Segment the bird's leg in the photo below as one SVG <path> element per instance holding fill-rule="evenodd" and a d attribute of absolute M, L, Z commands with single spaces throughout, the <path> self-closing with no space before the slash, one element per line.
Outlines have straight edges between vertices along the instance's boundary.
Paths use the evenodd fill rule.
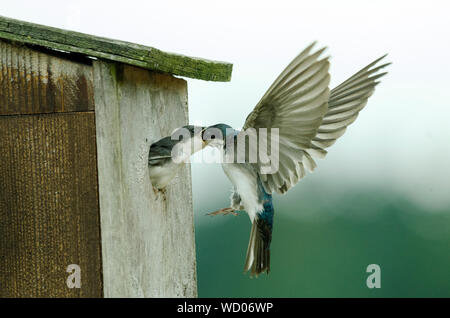
<path fill-rule="evenodd" d="M 209 213 L 206 215 L 215 216 L 221 214 L 226 215 L 231 214 L 235 216 L 236 216 L 239 214 L 235 212 L 236 210 L 230 207 L 229 208 L 225 208 L 218 210 L 214 212 Z"/>

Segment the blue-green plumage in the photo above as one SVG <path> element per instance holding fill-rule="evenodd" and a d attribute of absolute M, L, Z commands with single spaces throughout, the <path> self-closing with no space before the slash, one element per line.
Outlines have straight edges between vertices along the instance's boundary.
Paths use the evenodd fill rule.
<path fill-rule="evenodd" d="M 254 253 L 256 258 L 251 267 L 252 269 L 252 273 L 257 274 L 264 272 L 269 273 L 270 269 L 270 246 L 272 238 L 274 211 L 272 197 L 272 195 L 266 192 L 259 178 L 258 179 L 258 186 L 261 202 L 262 200 L 263 209 L 256 214 L 252 229 L 252 231 L 254 226 L 256 230 L 255 237 L 255 247 L 256 251 Z"/>
<path fill-rule="evenodd" d="M 207 128 L 202 137 L 210 146 L 215 146 L 223 150 L 223 157 L 222 168 L 234 186 L 234 190 L 231 198 L 233 210 L 245 210 L 250 218 L 252 225 L 245 266 L 246 271 L 250 270 L 251 275 L 258 275 L 263 272 L 269 272 L 270 268 L 270 245 L 272 237 L 273 220 L 274 210 L 272 200 L 272 195 L 266 192 L 260 178 L 260 175 L 253 164 L 246 161 L 241 163 L 236 160 L 237 139 L 240 132 L 225 124 L 218 124 Z"/>
<path fill-rule="evenodd" d="M 272 229 L 273 225 L 274 210 L 272 198 L 272 195 L 267 193 L 259 179 L 258 185 L 259 189 L 259 190 L 263 204 L 264 209 L 258 213 L 258 217 L 261 219 Z"/>

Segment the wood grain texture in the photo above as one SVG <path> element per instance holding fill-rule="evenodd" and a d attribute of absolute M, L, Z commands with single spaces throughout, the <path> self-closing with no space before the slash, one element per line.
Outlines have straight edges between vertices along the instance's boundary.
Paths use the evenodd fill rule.
<path fill-rule="evenodd" d="M 94 109 L 92 75 L 92 67 L 88 65 L 41 52 L 27 47 L 6 42 L 0 40 L 0 115 L 21 114 L 85 111 Z"/>
<path fill-rule="evenodd" d="M 232 64 L 185 56 L 166 52 L 150 47 L 127 42 L 109 39 L 81 33 L 25 22 L 0 16 L 0 38 L 7 39 L 30 44 L 38 45 L 58 50 L 77 53 L 132 65 L 156 71 L 205 80 L 214 81 L 230 81 L 232 70 Z"/>
<path fill-rule="evenodd" d="M 100 203 L 104 289 L 104 297 L 197 297 L 195 245 L 190 167 L 186 165 L 167 189 L 166 194 L 153 192 L 148 171 L 148 153 L 151 143 L 171 133 L 174 128 L 188 123 L 187 95 L 187 86 L 184 80 L 126 65 L 94 61 L 94 82 L 99 178 L 99 199 Z"/>
<path fill-rule="evenodd" d="M 18 116 L 0 116 L 0 218 L 0 297 L 102 297 L 102 283 L 97 176 L 94 112 L 89 112 Z M 69 289 L 66 284 L 67 276 L 66 269 L 69 264 L 78 264 L 81 268 L 81 289 Z"/>

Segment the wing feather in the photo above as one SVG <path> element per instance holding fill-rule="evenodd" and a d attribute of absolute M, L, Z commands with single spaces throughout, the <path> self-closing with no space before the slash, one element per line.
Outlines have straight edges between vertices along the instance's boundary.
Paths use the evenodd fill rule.
<path fill-rule="evenodd" d="M 319 154 L 325 151 L 311 143 L 312 138 L 317 134 L 317 129 L 321 125 L 323 117 L 328 110 L 329 90 L 328 86 L 330 81 L 328 57 L 322 58 L 321 56 L 325 48 L 312 52 L 313 44 L 298 55 L 286 68 L 274 82 L 254 109 L 248 116 L 244 125 L 243 131 L 249 128 L 279 128 L 279 163 L 278 170 L 271 174 L 261 174 L 261 179 L 266 190 L 270 193 L 274 191 L 282 193 L 286 191 L 305 175 L 305 167 L 309 170 L 315 169 L 316 164 L 308 151 Z"/>
<path fill-rule="evenodd" d="M 365 107 L 368 99 L 373 93 L 378 81 L 387 72 L 379 73 L 388 63 L 377 66 L 378 62 L 384 58 L 384 56 L 371 63 L 338 86 L 330 92 L 328 87 L 330 79 L 328 57 L 320 58 L 325 48 L 313 52 L 314 42 L 304 50 L 290 63 L 269 88 L 252 112 L 248 115 L 243 128 L 243 132 L 249 128 L 279 128 L 279 143 L 278 170 L 269 174 L 261 172 L 261 163 L 257 162 L 255 166 L 258 170 L 265 190 L 269 193 L 276 191 L 282 193 L 287 191 L 306 175 L 306 171 L 312 172 L 317 166 L 314 158 L 323 158 L 328 153 L 325 149 L 334 144 L 338 138 L 344 134 L 348 126 L 357 118 L 359 111 Z"/>
<path fill-rule="evenodd" d="M 327 113 L 324 117 L 315 137 L 313 138 L 312 143 L 318 147 L 323 149 L 333 145 L 337 138 L 344 134 L 348 126 L 356 120 L 360 111 L 366 106 L 368 99 L 373 93 L 379 82 L 377 80 L 388 73 L 387 72 L 377 73 L 391 63 L 387 63 L 376 66 L 386 55 L 384 55 L 371 63 L 356 73 L 337 87 L 331 90 L 328 105 L 329 109 Z"/>

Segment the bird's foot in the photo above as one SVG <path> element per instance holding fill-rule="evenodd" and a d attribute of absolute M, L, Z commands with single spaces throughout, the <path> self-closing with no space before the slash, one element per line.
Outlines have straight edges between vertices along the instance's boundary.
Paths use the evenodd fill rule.
<path fill-rule="evenodd" d="M 235 212 L 236 210 L 232 208 L 225 208 L 218 210 L 214 212 L 208 213 L 206 214 L 210 216 L 215 216 L 221 214 L 226 215 L 231 214 L 235 216 L 236 216 L 239 214 Z"/>
<path fill-rule="evenodd" d="M 154 193 L 157 198 L 158 198 L 161 194 L 165 200 L 166 194 L 166 188 L 159 189 L 155 187 L 152 187 Z"/>

